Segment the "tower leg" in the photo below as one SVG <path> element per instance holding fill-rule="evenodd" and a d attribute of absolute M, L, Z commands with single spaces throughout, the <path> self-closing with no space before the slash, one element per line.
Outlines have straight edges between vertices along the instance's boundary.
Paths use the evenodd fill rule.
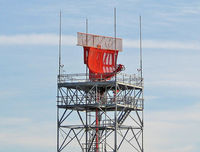
<path fill-rule="evenodd" d="M 96 152 L 98 152 L 99 147 L 98 143 L 99 141 L 98 137 L 99 138 L 98 134 L 99 130 L 98 126 L 99 124 L 99 117 L 98 119 L 99 115 L 99 112 L 97 108 L 96 111 Z"/>

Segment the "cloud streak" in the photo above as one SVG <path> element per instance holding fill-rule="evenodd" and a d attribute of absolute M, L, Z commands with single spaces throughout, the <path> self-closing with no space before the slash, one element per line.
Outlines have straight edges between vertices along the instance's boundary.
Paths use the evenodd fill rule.
<path fill-rule="evenodd" d="M 195 104 L 181 109 L 177 109 L 176 111 L 172 110 L 148 112 L 148 110 L 145 114 L 145 140 L 146 146 L 144 147 L 150 151 L 152 151 L 159 152 L 157 151 L 168 152 L 180 152 L 178 151 L 187 152 L 193 152 L 199 149 L 199 136 L 196 131 L 197 130 L 200 123 L 200 118 L 198 117 L 200 113 L 199 108 L 200 104 Z"/>
<path fill-rule="evenodd" d="M 38 147 L 42 147 L 46 148 L 47 147 L 51 147 L 51 148 L 55 147 L 55 142 L 56 144 L 55 137 L 55 125 L 49 122 L 43 122 L 37 123 L 28 118 L 23 118 L 11 117 L 7 118 L 1 117 L 0 120 L 1 123 L 0 128 L 0 146 L 15 145 L 17 145 L 27 147 L 33 147 L 37 146 Z"/>
<path fill-rule="evenodd" d="M 55 45 L 53 46 L 58 45 L 59 37 L 58 35 L 54 34 L 21 34 L 17 35 L 0 35 L 0 46 L 5 45 L 51 45 L 49 46 Z M 188 42 L 161 40 L 143 40 L 143 48 L 162 49 L 185 49 L 196 50 L 200 50 L 200 44 L 199 44 L 196 42 Z M 77 41 L 76 36 L 70 35 L 62 35 L 62 45 L 65 46 L 75 46 Z M 125 48 L 139 48 L 139 42 L 138 40 L 124 39 L 123 44 Z"/>
<path fill-rule="evenodd" d="M 59 36 L 55 34 L 22 34 L 20 35 L 0 35 L 0 45 L 58 45 L 59 40 Z M 76 44 L 76 38 L 75 36 L 67 35 L 62 35 L 62 44 L 64 45 L 71 46 Z"/>
<path fill-rule="evenodd" d="M 200 84 L 195 81 L 189 80 L 191 81 L 184 81 L 176 80 L 178 81 L 173 80 L 169 81 L 171 80 L 165 80 L 161 81 L 153 81 L 145 83 L 149 86 L 160 87 L 166 87 L 173 88 L 171 87 L 182 88 L 184 87 L 185 88 L 195 89 L 199 89 L 200 88 Z"/>
<path fill-rule="evenodd" d="M 145 148 L 149 151 L 160 152 L 158 151 L 167 152 L 195 152 L 199 148 L 198 146 L 199 140 L 200 142 L 199 135 L 195 132 L 198 130 L 200 123 L 200 118 L 198 117 L 200 114 L 199 107 L 200 109 L 200 104 L 195 104 L 188 107 L 183 108 L 176 111 L 172 110 L 158 111 L 145 111 Z M 51 148 L 52 152 L 56 146 L 55 134 L 56 126 L 53 122 L 43 122 L 37 123 L 30 119 L 26 118 L 15 118 L 0 118 L 1 123 L 0 130 L 0 146 L 17 145 L 28 147 Z M 75 145 L 71 145 L 72 147 Z M 10 126 L 12 127 L 5 127 Z"/>
<path fill-rule="evenodd" d="M 187 42 L 175 41 L 161 40 L 163 41 L 159 40 L 143 40 L 143 48 L 147 48 L 160 49 L 187 49 L 198 50 L 200 49 L 200 45 L 198 43 L 194 42 Z M 139 41 L 137 40 L 124 40 L 124 47 L 129 48 L 139 48 Z"/>

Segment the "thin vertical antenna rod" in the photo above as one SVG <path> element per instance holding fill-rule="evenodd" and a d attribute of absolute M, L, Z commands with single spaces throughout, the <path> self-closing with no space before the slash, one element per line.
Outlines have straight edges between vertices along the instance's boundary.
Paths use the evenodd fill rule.
<path fill-rule="evenodd" d="M 86 46 L 88 46 L 88 19 L 86 17 Z M 88 73 L 88 68 L 86 63 L 86 79 L 87 81 Z M 88 56 L 88 54 L 85 55 Z M 87 52 L 87 51 L 86 50 L 86 52 Z"/>
<path fill-rule="evenodd" d="M 116 54 L 117 56 L 116 51 L 116 8 L 114 8 L 114 32 L 115 44 L 114 43 L 115 47 L 115 68 L 118 68 L 116 67 L 117 65 L 116 58 L 117 60 Z M 115 73 L 115 75 L 116 75 L 116 74 Z"/>
<path fill-rule="evenodd" d="M 115 105 L 115 132 L 114 139 L 115 137 L 114 141 L 114 145 L 115 149 L 114 147 L 114 152 L 117 152 L 117 102 L 116 98 L 117 92 L 117 83 L 116 85 L 117 81 L 116 78 L 117 80 L 117 72 L 116 72 L 115 73 L 115 91 L 114 95 Z M 114 8 L 114 30 L 115 44 L 115 72 L 116 70 L 117 68 L 117 63 L 116 58 L 117 60 L 117 55 L 116 50 L 117 52 L 116 47 L 116 8 Z"/>
<path fill-rule="evenodd" d="M 86 152 L 88 151 L 88 111 L 86 108 Z M 87 36 L 88 32 L 88 20 L 86 17 L 86 47 L 88 44 L 88 34 Z M 86 79 L 87 81 L 87 76 L 88 72 L 87 63 L 86 65 Z M 86 106 L 88 104 L 87 101 L 87 97 L 86 100 Z"/>
<path fill-rule="evenodd" d="M 61 67 L 61 10 L 60 13 L 60 17 L 59 30 L 59 79 L 60 81 Z"/>
<path fill-rule="evenodd" d="M 141 20 L 141 16 L 139 17 L 140 25 L 140 63 L 141 77 L 141 83 L 143 87 L 143 69 L 142 54 L 142 27 L 141 23 L 142 25 Z M 143 142 L 144 138 L 143 132 L 144 122 L 144 114 L 142 110 L 142 152 L 144 152 L 144 140 Z M 142 91 L 142 104 L 144 108 L 144 102 L 143 97 L 144 99 L 143 94 L 143 88 Z"/>
<path fill-rule="evenodd" d="M 88 19 L 86 17 L 86 45 L 88 45 L 88 35 L 87 37 L 88 31 Z"/>
<path fill-rule="evenodd" d="M 61 10 L 60 12 L 60 16 L 59 31 L 59 66 L 58 64 L 59 68 L 59 72 L 58 81 L 60 82 L 61 67 Z M 59 109 L 57 105 L 57 152 L 61 151 L 59 149 L 59 123 L 60 125 L 59 120 Z M 59 104 L 59 90 L 57 87 L 57 104 Z"/>
<path fill-rule="evenodd" d="M 139 17 L 140 25 L 140 65 L 141 75 L 141 80 L 142 78 L 143 74 L 143 70 L 142 67 L 143 69 L 142 65 L 143 67 L 142 62 L 142 31 L 141 27 L 142 29 L 141 24 L 141 16 Z"/>

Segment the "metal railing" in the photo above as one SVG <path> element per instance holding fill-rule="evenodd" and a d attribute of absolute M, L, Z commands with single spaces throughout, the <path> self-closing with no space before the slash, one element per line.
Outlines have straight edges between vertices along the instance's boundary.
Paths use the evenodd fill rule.
<path fill-rule="evenodd" d="M 91 75 L 84 73 L 80 73 L 76 74 L 64 74 L 58 75 L 58 83 L 62 83 L 79 82 L 92 82 L 97 81 L 101 82 L 106 81 L 115 81 L 115 77 L 112 77 L 107 79 L 106 80 L 104 75 L 108 75 L 106 73 L 104 74 L 94 74 L 96 75 L 89 74 Z M 125 83 L 126 84 L 133 85 L 141 87 L 143 86 L 143 78 L 135 74 L 129 75 L 131 74 L 119 73 L 118 73 L 116 78 L 117 82 Z M 94 76 L 95 77 L 99 77 L 95 79 L 94 80 Z M 93 79 L 91 79 L 88 77 L 92 77 Z"/>
<path fill-rule="evenodd" d="M 86 152 L 86 149 L 86 145 L 87 145 L 87 147 L 90 147 L 91 146 L 90 150 L 88 151 L 87 152 L 96 152 L 97 151 L 96 146 L 96 142 L 88 142 L 87 144 L 86 143 L 82 143 L 82 144 L 84 151 L 85 152 Z M 99 148 L 98 146 L 98 152 L 103 152 L 103 143 L 98 143 Z"/>
<path fill-rule="evenodd" d="M 95 97 L 89 98 L 87 100 L 87 104 L 90 105 L 110 105 L 115 104 L 115 101 L 118 102 L 116 103 L 122 105 L 127 106 L 133 108 L 133 107 L 139 109 L 137 108 L 142 109 L 143 107 L 143 100 L 145 99 L 140 98 L 136 98 L 129 96 L 118 96 L 120 97 L 116 97 L 116 101 L 114 97 L 109 97 L 99 98 Z M 74 96 L 74 98 L 69 98 L 65 96 L 64 99 L 65 100 L 61 100 L 64 98 L 60 96 L 58 99 L 59 99 L 58 104 L 61 105 L 86 105 L 86 101 L 85 99 L 81 100 L 83 101 L 77 100 L 82 98 L 82 96 Z"/>

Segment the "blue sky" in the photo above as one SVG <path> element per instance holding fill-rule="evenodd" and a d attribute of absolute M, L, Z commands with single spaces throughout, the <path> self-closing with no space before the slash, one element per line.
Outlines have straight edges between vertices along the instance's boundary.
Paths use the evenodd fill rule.
<path fill-rule="evenodd" d="M 56 151 L 56 82 L 58 55 L 58 35 L 59 13 L 60 9 L 62 10 L 63 42 L 62 48 L 63 52 L 63 61 L 66 73 L 80 73 L 84 71 L 82 47 L 76 46 L 76 32 L 85 32 L 85 17 L 89 19 L 89 33 L 113 36 L 113 8 L 117 7 L 117 36 L 123 38 L 124 50 L 119 56 L 118 62 L 126 66 L 126 73 L 135 73 L 138 67 L 139 43 L 139 15 L 142 15 L 144 69 L 145 89 L 145 150 L 149 152 L 198 152 L 200 149 L 200 131 L 198 130 L 200 125 L 200 69 L 200 43 L 199 28 L 200 2 L 196 0 L 187 1 L 185 0 L 171 0 L 165 1 L 145 0 L 97 0 L 91 1 L 87 0 L 83 1 L 76 0 L 70 1 L 58 0 L 60 1 L 50 0 L 19 0 L 17 1 L 11 0 L 4 1 L 0 0 L 0 18 L 1 22 L 0 35 L 0 50 L 1 54 L 0 59 L 0 99 L 1 103 L 0 110 L 0 151 L 31 152 L 40 152 L 44 151 L 51 152 Z"/>

